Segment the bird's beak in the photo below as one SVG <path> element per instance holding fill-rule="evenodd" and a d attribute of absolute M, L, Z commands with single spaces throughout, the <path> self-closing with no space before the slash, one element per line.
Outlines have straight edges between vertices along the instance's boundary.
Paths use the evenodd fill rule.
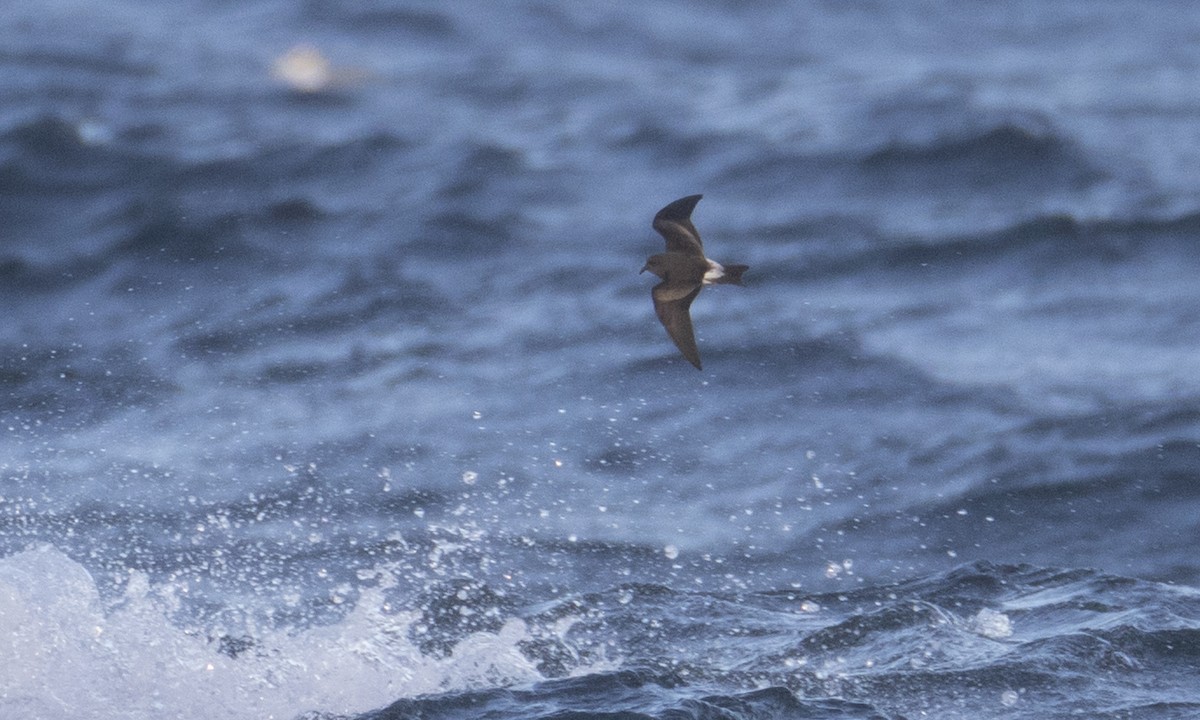
<path fill-rule="evenodd" d="M 645 272 L 645 271 L 649 269 L 649 265 L 647 262 L 639 272 L 639 274 L 641 274 Z"/>

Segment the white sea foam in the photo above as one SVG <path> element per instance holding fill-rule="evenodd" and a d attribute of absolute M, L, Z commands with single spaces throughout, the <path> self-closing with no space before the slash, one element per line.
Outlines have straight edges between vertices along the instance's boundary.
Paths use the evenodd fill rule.
<path fill-rule="evenodd" d="M 412 613 L 385 614 L 381 595 L 365 594 L 351 614 L 333 625 L 292 632 L 271 630 L 254 639 L 254 644 L 235 658 L 218 651 L 219 643 L 201 631 L 179 627 L 170 621 L 172 588 L 153 588 L 142 577 L 134 578 L 125 597 L 112 607 L 103 607 L 95 583 L 87 570 L 51 546 L 41 546 L 0 560 L 0 668 L 0 716 L 52 720 L 95 718 L 140 720 L 153 718 L 290 719 L 305 712 L 356 713 L 384 706 L 398 698 L 439 691 L 536 680 L 541 676 L 517 646 L 529 636 L 523 621 L 511 620 L 496 633 L 479 633 L 462 640 L 447 659 L 423 656 L 406 638 Z"/>
<path fill-rule="evenodd" d="M 1006 614 L 987 608 L 982 608 L 971 620 L 970 625 L 972 630 L 982 636 L 994 639 L 1003 639 L 1013 636 L 1013 630 L 1011 620 Z"/>

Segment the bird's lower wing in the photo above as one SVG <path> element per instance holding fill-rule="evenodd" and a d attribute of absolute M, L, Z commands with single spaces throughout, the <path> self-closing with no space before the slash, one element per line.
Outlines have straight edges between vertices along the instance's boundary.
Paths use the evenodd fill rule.
<path fill-rule="evenodd" d="M 652 293 L 656 314 L 683 356 L 697 368 L 702 368 L 689 311 L 690 306 L 701 289 L 701 285 L 678 287 L 672 287 L 661 283 L 653 288 Z"/>

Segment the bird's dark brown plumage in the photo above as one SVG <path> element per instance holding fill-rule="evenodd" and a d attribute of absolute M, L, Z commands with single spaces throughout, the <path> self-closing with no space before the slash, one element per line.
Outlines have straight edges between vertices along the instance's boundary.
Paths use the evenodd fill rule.
<path fill-rule="evenodd" d="M 721 265 L 705 257 L 700 236 L 691 220 L 691 213 L 703 195 L 691 195 L 672 202 L 660 210 L 653 219 L 652 227 L 662 235 L 666 242 L 666 252 L 651 256 L 641 271 L 649 270 L 663 280 L 651 290 L 657 316 L 684 357 L 697 368 L 702 368 L 689 311 L 692 303 L 705 284 L 741 284 L 741 277 L 748 265 Z"/>

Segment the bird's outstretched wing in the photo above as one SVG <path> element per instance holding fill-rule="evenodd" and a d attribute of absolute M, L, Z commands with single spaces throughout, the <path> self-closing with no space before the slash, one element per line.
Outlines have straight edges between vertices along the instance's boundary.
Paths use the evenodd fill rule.
<path fill-rule="evenodd" d="M 657 212 L 651 226 L 665 238 L 667 252 L 678 252 L 703 257 L 703 250 L 700 236 L 690 218 L 692 212 L 703 195 L 697 194 L 678 199 Z"/>
<path fill-rule="evenodd" d="M 656 314 L 666 329 L 669 335 L 685 358 L 698 369 L 702 368 L 689 310 L 693 301 L 699 293 L 702 286 L 698 284 L 690 289 L 686 286 L 670 285 L 665 281 L 653 287 L 652 294 Z"/>

